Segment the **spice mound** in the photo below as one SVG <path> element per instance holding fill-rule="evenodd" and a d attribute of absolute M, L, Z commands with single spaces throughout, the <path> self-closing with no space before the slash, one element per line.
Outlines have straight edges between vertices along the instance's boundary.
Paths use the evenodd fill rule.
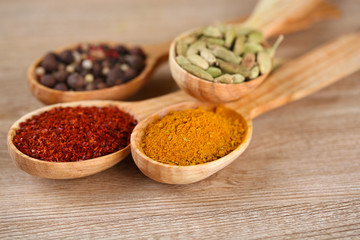
<path fill-rule="evenodd" d="M 83 43 L 78 45 L 75 49 L 68 49 L 63 51 L 58 54 L 51 52 L 47 54 L 36 69 L 36 76 L 39 83 L 47 87 L 57 90 L 65 91 L 69 90 L 76 91 L 85 91 L 101 89 L 118 85 L 128 82 L 140 74 L 145 66 L 145 60 L 146 56 L 141 48 L 137 47 L 129 49 L 122 45 L 115 46 L 111 46 L 103 44 L 99 45 Z"/>
<path fill-rule="evenodd" d="M 129 145 L 131 132 L 137 123 L 133 117 L 127 113 L 120 110 L 116 106 L 98 107 L 79 107 L 58 107 L 42 113 L 31 118 L 20 124 L 19 128 L 16 132 L 13 142 L 17 149 L 29 156 L 37 159 L 54 162 L 72 162 L 95 158 L 110 154 L 123 148 Z"/>
<path fill-rule="evenodd" d="M 229 25 L 219 24 L 195 30 L 191 33 L 179 39 L 176 43 L 175 47 L 177 63 L 186 71 L 202 79 L 216 83 L 233 84 L 237 84 L 254 79 L 271 71 L 273 57 L 277 48 L 283 39 L 281 35 L 272 47 L 267 49 L 262 33 L 254 29 L 244 27 L 240 25 Z"/>
<path fill-rule="evenodd" d="M 145 154 L 152 159 L 162 163 L 183 166 L 200 164 L 210 162 L 218 159 L 228 154 L 241 144 L 246 134 L 245 124 L 242 119 L 239 119 L 232 116 L 228 115 L 227 110 L 219 106 L 214 112 L 206 110 L 202 108 L 183 110 L 185 111 L 174 111 L 169 113 L 161 119 L 156 120 L 148 125 L 142 138 L 141 146 Z"/>

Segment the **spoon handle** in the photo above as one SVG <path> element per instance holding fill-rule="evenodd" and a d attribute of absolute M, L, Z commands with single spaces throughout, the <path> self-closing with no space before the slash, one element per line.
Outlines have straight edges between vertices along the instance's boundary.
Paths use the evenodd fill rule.
<path fill-rule="evenodd" d="M 285 64 L 267 78 L 264 83 L 248 95 L 236 102 L 227 104 L 227 106 L 235 109 L 247 117 L 254 118 L 263 113 L 311 94 L 351 74 L 360 69 L 360 33 L 351 33 L 338 38 L 322 46 L 317 48 L 302 56 Z"/>
<path fill-rule="evenodd" d="M 158 97 L 145 100 L 131 103 L 129 103 L 131 107 L 133 113 L 141 120 L 153 113 L 159 111 L 164 108 L 169 106 L 187 101 L 195 101 L 195 99 L 186 93 L 182 91 L 178 91 L 171 93 Z"/>
<path fill-rule="evenodd" d="M 295 31 L 301 30 L 309 26 L 312 22 L 317 20 L 316 17 L 310 18 L 313 10 L 318 8 L 321 5 L 319 4 L 326 5 L 323 1 L 319 0 L 304 0 L 300 1 L 286 0 L 259 0 L 253 11 L 251 15 L 244 24 L 246 26 L 255 28 L 261 30 L 266 38 L 276 35 L 283 32 L 286 33 L 289 23 L 299 20 L 308 18 L 308 23 L 304 22 L 304 26 L 298 25 L 298 29 Z M 334 17 L 336 15 L 340 15 L 335 11 L 331 13 Z M 327 4 L 327 9 L 330 10 L 329 4 Z M 330 13 L 331 12 L 326 13 L 330 15 Z"/>
<path fill-rule="evenodd" d="M 331 19 L 340 17 L 340 10 L 335 6 L 325 1 L 321 1 L 318 5 L 314 5 L 312 9 L 309 9 L 309 11 L 297 16 L 293 16 L 292 18 L 287 20 L 286 23 L 280 25 L 275 29 L 274 29 L 269 33 L 267 33 L 267 38 L 271 37 L 275 37 L 283 34 L 287 34 L 304 30 L 310 28 L 314 23 L 328 19 Z M 242 18 L 233 19 L 225 22 L 227 23 L 234 24 L 239 24 L 245 22 L 246 18 L 242 16 Z M 247 24 L 256 24 L 248 22 Z M 253 15 L 256 13 L 254 11 Z M 254 21 L 253 19 L 250 21 Z M 255 18 L 254 16 L 251 17 Z"/>

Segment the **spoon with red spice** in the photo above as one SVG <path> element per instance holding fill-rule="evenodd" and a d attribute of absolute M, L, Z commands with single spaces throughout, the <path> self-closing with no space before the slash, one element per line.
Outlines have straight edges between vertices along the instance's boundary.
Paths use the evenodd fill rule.
<path fill-rule="evenodd" d="M 106 155 L 81 161 L 71 162 L 52 162 L 36 159 L 21 152 L 14 144 L 14 138 L 22 122 L 46 111 L 59 107 L 95 106 L 99 107 L 114 106 L 131 115 L 139 123 L 132 132 L 131 141 L 132 154 L 136 164 L 144 174 L 157 181 L 175 184 L 181 184 L 195 182 L 205 178 L 220 170 L 239 157 L 249 144 L 252 131 L 252 119 L 265 112 L 306 96 L 323 88 L 360 69 L 360 33 L 343 36 L 312 51 L 286 64 L 270 75 L 268 79 L 258 88 L 249 95 L 239 101 L 224 105 L 241 120 L 246 122 L 247 133 L 244 138 L 242 144 L 232 152 L 224 157 L 209 163 L 192 166 L 178 166 L 162 164 L 145 156 L 141 149 L 141 137 L 146 126 L 155 118 L 161 117 L 171 110 L 181 110 L 203 106 L 211 110 L 215 105 L 193 102 L 193 98 L 180 91 L 156 98 L 138 102 L 94 101 L 86 101 L 58 104 L 41 108 L 23 116 L 11 126 L 7 138 L 10 155 L 18 167 L 28 173 L 37 176 L 46 178 L 61 179 L 77 178 L 92 175 L 111 167 L 125 158 L 130 151 L 130 145 Z"/>

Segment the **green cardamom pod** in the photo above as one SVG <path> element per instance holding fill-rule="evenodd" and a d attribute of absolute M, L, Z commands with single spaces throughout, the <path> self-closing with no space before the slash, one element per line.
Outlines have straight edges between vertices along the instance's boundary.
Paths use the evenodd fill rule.
<path fill-rule="evenodd" d="M 224 83 L 230 84 L 233 83 L 233 78 L 232 76 L 228 74 L 225 74 L 220 76 L 216 78 L 215 77 L 215 82 Z"/>
<path fill-rule="evenodd" d="M 220 45 L 217 44 L 207 43 L 207 49 L 212 50 L 213 50 L 218 46 Z"/>
<path fill-rule="evenodd" d="M 270 53 L 272 56 L 272 58 L 275 54 L 275 52 L 278 47 L 282 41 L 283 41 L 284 37 L 283 35 L 280 35 L 275 42 L 273 46 L 269 49 Z"/>
<path fill-rule="evenodd" d="M 262 51 L 263 49 L 262 45 L 258 43 L 254 42 L 246 42 L 244 45 L 244 49 L 243 49 L 245 53 L 256 53 Z"/>
<path fill-rule="evenodd" d="M 209 68 L 209 63 L 202 57 L 198 55 L 194 54 L 190 55 L 188 55 L 187 58 L 191 63 L 205 70 Z"/>
<path fill-rule="evenodd" d="M 203 29 L 203 35 L 204 35 L 208 37 L 222 38 L 223 36 L 223 35 L 220 29 L 214 26 L 208 26 Z"/>
<path fill-rule="evenodd" d="M 235 54 L 235 55 L 239 56 L 243 53 L 245 41 L 245 36 L 238 36 L 235 41 L 234 46 L 234 50 L 233 50 Z"/>
<path fill-rule="evenodd" d="M 205 71 L 207 72 L 213 77 L 215 78 L 221 75 L 222 73 L 221 69 L 220 69 L 216 67 L 210 67 Z"/>
<path fill-rule="evenodd" d="M 206 48 L 206 42 L 201 40 L 198 40 L 196 41 L 190 45 L 187 51 L 186 56 L 194 54 L 198 54 L 200 50 Z"/>
<path fill-rule="evenodd" d="M 229 26 L 227 30 L 226 29 L 225 38 L 225 42 L 224 46 L 228 48 L 232 48 L 231 47 L 236 37 L 236 33 L 234 28 L 230 26 Z"/>
<path fill-rule="evenodd" d="M 225 44 L 225 40 L 223 39 L 218 38 L 206 37 L 202 36 L 204 37 L 201 37 L 201 40 L 205 41 L 208 44 L 218 45 L 223 46 Z"/>
<path fill-rule="evenodd" d="M 192 34 L 194 35 L 190 35 L 182 39 L 181 41 L 185 42 L 188 46 L 189 45 L 193 43 L 198 39 L 196 35 Z"/>
<path fill-rule="evenodd" d="M 241 64 L 243 66 L 249 69 L 251 69 L 255 64 L 256 57 L 255 54 L 251 53 L 246 53 L 243 57 Z"/>
<path fill-rule="evenodd" d="M 184 65 L 188 65 L 191 64 L 189 60 L 185 57 L 181 55 L 180 55 L 175 58 L 177 63 L 182 67 L 184 67 Z"/>
<path fill-rule="evenodd" d="M 249 76 L 249 70 L 245 67 L 241 65 L 234 64 L 232 63 L 226 62 L 220 59 L 217 59 L 217 63 L 219 64 L 220 69 L 224 72 L 232 74 L 240 74 L 244 76 L 245 77 Z"/>
<path fill-rule="evenodd" d="M 272 56 L 270 52 L 271 51 L 263 50 L 265 51 L 260 51 L 257 55 L 257 59 L 259 66 L 261 74 L 263 74 L 267 73 L 271 70 L 272 66 Z"/>
<path fill-rule="evenodd" d="M 264 41 L 263 35 L 262 32 L 255 30 L 251 31 L 248 35 L 248 40 L 249 42 L 253 42 L 260 43 Z"/>
<path fill-rule="evenodd" d="M 224 60 L 231 63 L 238 64 L 241 62 L 241 57 L 235 55 L 235 53 L 223 47 L 219 46 L 216 46 L 212 51 L 212 52 L 215 56 Z"/>
<path fill-rule="evenodd" d="M 251 28 L 245 27 L 241 25 L 238 25 L 237 29 L 236 27 L 236 32 L 238 36 L 243 36 L 247 35 L 254 30 Z"/>
<path fill-rule="evenodd" d="M 259 65 L 260 71 L 263 75 L 264 74 L 271 71 L 272 65 L 272 60 L 274 56 L 276 50 L 280 44 L 283 40 L 284 39 L 283 35 L 280 35 L 272 47 L 259 52 L 257 56 L 257 60 Z"/>
<path fill-rule="evenodd" d="M 185 56 L 188 49 L 188 45 L 182 40 L 179 40 L 176 44 L 176 53 L 177 55 L 181 55 Z"/>
<path fill-rule="evenodd" d="M 227 29 L 228 25 L 229 24 L 221 23 L 218 23 L 214 24 L 215 27 L 219 29 L 222 33 L 225 33 Z"/>
<path fill-rule="evenodd" d="M 216 60 L 216 58 L 212 53 L 210 50 L 206 49 L 201 49 L 200 52 L 200 56 L 203 58 L 211 65 L 215 64 Z"/>
<path fill-rule="evenodd" d="M 191 64 L 187 64 L 183 66 L 184 69 L 190 73 L 202 79 L 204 79 L 210 81 L 214 81 L 214 78 L 207 72 L 201 68 L 197 66 Z"/>
<path fill-rule="evenodd" d="M 249 77 L 250 79 L 254 79 L 258 77 L 260 73 L 260 70 L 258 66 L 254 66 L 250 71 Z"/>
<path fill-rule="evenodd" d="M 243 75 L 239 74 L 236 74 L 232 75 L 233 79 L 233 83 L 237 84 L 241 83 L 245 81 L 245 77 Z"/>

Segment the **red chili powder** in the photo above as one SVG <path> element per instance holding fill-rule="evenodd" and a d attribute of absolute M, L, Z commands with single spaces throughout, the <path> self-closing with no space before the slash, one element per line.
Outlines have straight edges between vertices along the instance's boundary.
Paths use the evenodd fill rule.
<path fill-rule="evenodd" d="M 54 162 L 71 162 L 84 160 L 103 156 L 119 150 L 129 145 L 131 132 L 137 123 L 134 117 L 114 106 L 100 107 L 82 107 L 58 107 L 42 113 L 31 118 L 21 123 L 13 140 L 14 145 L 23 153 L 34 158 Z"/>

